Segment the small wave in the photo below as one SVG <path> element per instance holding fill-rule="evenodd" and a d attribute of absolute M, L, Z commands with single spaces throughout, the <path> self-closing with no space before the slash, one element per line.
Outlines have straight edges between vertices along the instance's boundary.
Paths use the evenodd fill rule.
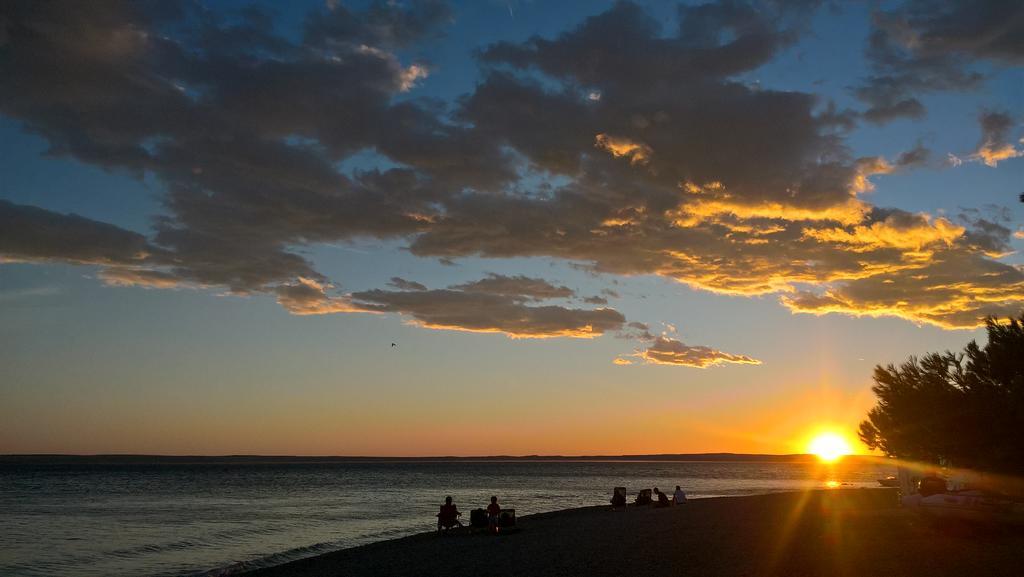
<path fill-rule="evenodd" d="M 278 565 L 342 549 L 346 545 L 342 542 L 331 541 L 295 548 L 245 561 L 238 561 L 218 568 L 191 574 L 187 577 L 225 577 L 246 571 Z"/>

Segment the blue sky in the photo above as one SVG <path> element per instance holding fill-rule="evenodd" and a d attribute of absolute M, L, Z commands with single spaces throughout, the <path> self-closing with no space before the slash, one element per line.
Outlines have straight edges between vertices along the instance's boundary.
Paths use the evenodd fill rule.
<path fill-rule="evenodd" d="M 248 2 L 188 4 L 169 18 L 110 5 L 109 14 L 83 14 L 57 3 L 51 12 L 12 8 L 0 65 L 16 89 L 0 91 L 0 452 L 390 454 L 390 455 L 799 451 L 810 434 L 833 428 L 850 438 L 872 402 L 870 369 L 983 337 L 984 314 L 1014 314 L 1023 306 L 1024 56 L 996 44 L 956 41 L 949 22 L 912 4 L 825 5 L 787 11 L 771 4 L 709 3 L 705 12 L 684 11 L 712 40 L 676 32 L 682 17 L 675 1 L 619 5 L 612 2 L 311 3 L 269 8 L 271 29 L 254 24 L 240 47 L 223 43 L 200 47 L 202 23 L 229 32 Z M 906 84 L 899 98 L 915 99 L 925 112 L 869 121 L 869 110 L 884 106 L 856 92 L 886 74 Z M 865 52 L 872 33 L 901 46 L 902 64 L 880 63 Z M 735 43 L 758 63 L 728 71 L 708 55 Z M 79 62 L 94 78 L 23 57 L 51 46 L 56 62 Z M 660 26 L 652 37 L 640 19 L 608 18 L 603 29 L 585 27 L 589 17 L 641 13 Z M 463 424 L 497 421 L 516 424 L 466 438 Z M 306 15 L 339 25 L 317 41 Z M 154 82 L 185 86 L 199 96 L 177 100 Z M 162 52 L 157 37 L 192 61 L 190 70 Z M 820 119 L 830 104 L 845 123 L 839 130 Z M 245 156 L 260 146 L 277 146 L 260 164 Z M 254 29 L 290 48 L 256 46 Z M 947 263 L 962 263 L 962 284 L 949 282 Z M 836 220 L 829 211 L 857 206 L 855 220 Z M 900 154 L 927 149 L 927 159 L 899 164 Z M 330 99 L 352 98 L 352 117 Z M 601 41 L 621 32 L 633 45 Z M 414 65 L 428 72 L 403 85 Z"/>

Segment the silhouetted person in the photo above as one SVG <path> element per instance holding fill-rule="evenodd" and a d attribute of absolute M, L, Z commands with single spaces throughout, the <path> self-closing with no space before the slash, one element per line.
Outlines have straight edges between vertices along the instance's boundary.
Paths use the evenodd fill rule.
<path fill-rule="evenodd" d="M 656 496 L 657 494 L 657 507 L 667 507 L 671 504 L 666 494 L 662 492 L 660 492 L 656 486 L 653 491 Z"/>
<path fill-rule="evenodd" d="M 680 484 L 675 487 L 673 499 L 675 504 L 678 505 L 686 502 L 687 498 L 685 492 L 681 490 Z"/>
<path fill-rule="evenodd" d="M 457 509 L 456 505 L 452 503 L 452 496 L 447 496 L 444 504 L 440 506 L 440 511 L 437 515 L 438 519 L 437 529 L 439 533 L 442 529 L 447 530 L 456 525 L 462 527 L 463 525 L 457 518 L 462 515 Z"/>
<path fill-rule="evenodd" d="M 497 501 L 497 496 L 491 496 L 490 503 L 487 507 L 489 529 L 494 533 L 498 533 L 500 529 L 499 524 L 499 519 L 501 508 Z"/>

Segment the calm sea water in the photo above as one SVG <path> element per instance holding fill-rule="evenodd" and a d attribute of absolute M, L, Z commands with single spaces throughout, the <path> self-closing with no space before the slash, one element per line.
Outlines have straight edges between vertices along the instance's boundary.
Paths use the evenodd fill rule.
<path fill-rule="evenodd" d="M 805 463 L 722 462 L 416 462 L 386 462 L 75 465 L 48 463 L 16 464 L 0 463 L 0 574 L 7 577 L 64 576 L 166 576 L 211 574 L 269 565 L 343 548 L 434 529 L 437 506 L 449 493 L 465 514 L 497 494 L 503 505 L 517 509 L 517 515 L 607 503 L 613 486 L 626 486 L 632 496 L 638 488 L 683 486 L 691 498 L 742 495 L 832 486 L 875 487 L 877 479 L 894 472 L 882 464 L 850 462 L 831 467 Z"/>

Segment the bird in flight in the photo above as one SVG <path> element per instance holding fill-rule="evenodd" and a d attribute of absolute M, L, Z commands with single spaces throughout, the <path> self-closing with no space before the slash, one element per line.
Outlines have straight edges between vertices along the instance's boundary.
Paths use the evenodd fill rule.
<path fill-rule="evenodd" d="M 396 347 L 397 345 L 396 343 L 392 342 L 391 345 L 391 347 Z"/>

